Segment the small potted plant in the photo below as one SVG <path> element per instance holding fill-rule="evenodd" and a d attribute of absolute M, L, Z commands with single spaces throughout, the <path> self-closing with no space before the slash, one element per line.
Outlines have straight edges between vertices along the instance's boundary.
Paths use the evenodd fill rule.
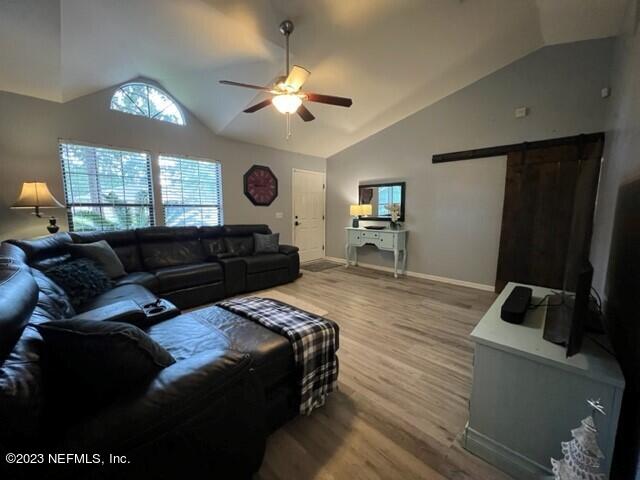
<path fill-rule="evenodd" d="M 398 229 L 400 226 L 399 220 L 401 212 L 400 205 L 397 203 L 391 203 L 385 206 L 385 207 L 390 214 L 391 220 L 391 229 Z"/>

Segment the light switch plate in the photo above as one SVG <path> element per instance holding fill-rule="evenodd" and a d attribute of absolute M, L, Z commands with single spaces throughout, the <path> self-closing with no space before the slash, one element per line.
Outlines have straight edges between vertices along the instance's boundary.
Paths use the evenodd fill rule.
<path fill-rule="evenodd" d="M 529 112 L 528 108 L 524 106 L 523 107 L 519 107 L 515 109 L 515 117 L 518 118 L 523 118 L 527 116 Z"/>

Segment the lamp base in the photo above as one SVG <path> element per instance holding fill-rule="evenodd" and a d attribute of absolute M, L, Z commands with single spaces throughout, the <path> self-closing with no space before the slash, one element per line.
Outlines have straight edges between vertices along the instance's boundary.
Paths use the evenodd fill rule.
<path fill-rule="evenodd" d="M 358 217 L 354 217 L 352 221 L 352 227 L 355 228 L 359 228 L 359 219 Z"/>
<path fill-rule="evenodd" d="M 49 225 L 46 227 L 49 232 L 49 233 L 53 234 L 58 232 L 60 227 L 57 224 L 57 219 L 53 216 L 52 215 L 49 219 Z"/>

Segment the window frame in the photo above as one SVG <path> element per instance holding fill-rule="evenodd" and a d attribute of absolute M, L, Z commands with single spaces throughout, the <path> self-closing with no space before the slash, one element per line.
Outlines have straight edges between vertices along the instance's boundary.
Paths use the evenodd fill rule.
<path fill-rule="evenodd" d="M 223 163 L 217 160 L 202 157 L 178 154 L 174 154 L 165 152 L 161 152 L 156 155 L 157 167 L 157 178 L 160 194 L 158 200 L 158 204 L 162 212 L 163 225 L 167 227 L 166 206 L 199 208 L 212 207 L 217 207 L 219 210 L 219 225 L 201 225 L 204 226 L 224 226 L 224 194 L 223 190 L 224 186 L 223 180 L 224 176 L 223 171 Z M 163 198 L 162 173 L 162 169 L 160 162 L 163 157 L 182 160 L 187 160 L 217 164 L 219 169 L 219 205 L 207 204 L 191 204 L 165 205 Z"/>
<path fill-rule="evenodd" d="M 164 89 L 152 83 L 143 81 L 131 81 L 122 84 L 115 88 L 109 98 L 109 110 L 123 114 L 154 120 L 169 124 L 183 127 L 187 125 L 186 116 L 179 102 Z M 135 106 L 135 102 L 127 92 L 123 89 L 128 86 L 132 86 L 133 85 L 140 85 L 146 87 L 147 91 L 146 99 L 147 103 L 147 108 L 149 115 L 146 114 L 140 110 L 140 113 L 133 113 L 114 108 L 113 104 L 113 100 L 117 92 L 122 91 Z M 149 87 L 159 92 L 167 98 L 177 110 L 179 114 L 182 123 L 171 122 L 167 120 L 163 120 L 157 117 L 168 108 L 168 106 L 151 117 L 151 111 L 149 99 Z M 136 108 L 140 109 L 136 104 Z"/>
<path fill-rule="evenodd" d="M 149 227 L 157 225 L 156 208 L 155 175 L 153 157 L 153 153 L 147 150 L 123 147 L 72 140 L 73 139 L 58 138 L 58 154 L 59 158 L 67 218 L 69 231 L 74 233 L 73 207 L 113 207 L 117 206 L 126 207 L 144 207 L 149 209 Z M 74 203 L 70 202 L 67 190 L 67 181 L 68 173 L 63 160 L 62 152 L 65 145 L 104 149 L 122 152 L 127 152 L 146 155 L 148 164 L 147 170 L 149 174 L 148 182 L 149 198 L 148 204 L 136 203 L 138 204 L 126 203 L 120 204 L 108 203 L 82 202 Z M 99 231 L 115 231 L 102 229 Z M 126 231 L 132 228 L 125 228 Z M 116 231 L 124 229 L 116 229 Z"/>

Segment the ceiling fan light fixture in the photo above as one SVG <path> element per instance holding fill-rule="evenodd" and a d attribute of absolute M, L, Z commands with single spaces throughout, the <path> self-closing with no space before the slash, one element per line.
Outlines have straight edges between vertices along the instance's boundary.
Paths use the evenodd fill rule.
<path fill-rule="evenodd" d="M 296 112 L 302 103 L 302 99 L 298 95 L 290 94 L 283 94 L 272 97 L 272 103 L 279 112 L 283 114 L 292 114 Z"/>

